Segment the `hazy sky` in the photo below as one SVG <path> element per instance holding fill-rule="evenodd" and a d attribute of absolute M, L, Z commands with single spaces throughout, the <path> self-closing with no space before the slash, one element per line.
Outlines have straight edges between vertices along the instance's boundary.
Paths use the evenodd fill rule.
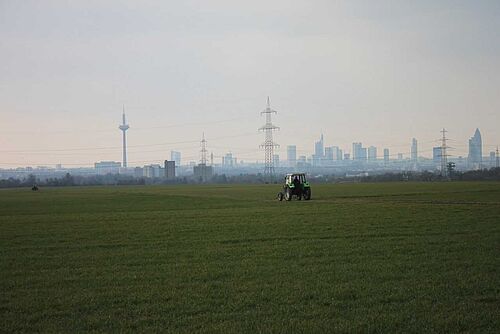
<path fill-rule="evenodd" d="M 286 157 L 286 145 L 296 144 L 300 155 L 312 154 L 314 142 L 323 131 L 327 147 L 336 145 L 350 152 L 353 141 L 361 141 L 366 146 L 389 147 L 392 154 L 409 151 L 412 136 L 419 140 L 421 155 L 429 155 L 442 127 L 448 128 L 454 155 L 467 155 L 467 141 L 477 126 L 482 131 L 485 155 L 500 142 L 500 1 L 333 1 L 12 1 L 0 0 L 0 167 L 15 165 L 63 164 L 87 165 L 99 160 L 121 160 L 121 134 L 118 128 L 124 103 L 131 128 L 128 132 L 130 166 L 169 159 L 171 150 L 180 150 L 185 160 L 199 160 L 199 140 L 204 130 L 211 151 L 218 157 L 229 151 L 245 161 L 263 160 L 263 153 L 258 147 L 264 137 L 256 131 L 265 121 L 260 115 L 269 94 L 273 108 L 279 111 L 274 121 L 281 129 L 276 135 L 282 159 Z"/>

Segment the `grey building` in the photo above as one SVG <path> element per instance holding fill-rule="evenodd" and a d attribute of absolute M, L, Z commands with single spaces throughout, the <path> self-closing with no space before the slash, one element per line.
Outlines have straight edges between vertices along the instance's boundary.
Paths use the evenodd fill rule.
<path fill-rule="evenodd" d="M 164 169 L 165 175 L 164 175 L 166 179 L 171 180 L 175 179 L 176 175 L 176 163 L 175 161 L 171 161 L 165 160 L 164 165 Z"/>
<path fill-rule="evenodd" d="M 418 158 L 418 143 L 416 139 L 414 138 L 412 139 L 411 152 L 411 159 L 413 162 L 417 162 Z"/>
<path fill-rule="evenodd" d="M 118 174 L 121 166 L 121 162 L 109 161 L 103 161 L 99 162 L 95 162 L 94 166 L 98 175 L 114 174 Z"/>
<path fill-rule="evenodd" d="M 362 143 L 358 142 L 354 142 L 353 145 L 352 156 L 353 160 L 366 160 L 367 156 L 367 149 L 362 147 Z"/>
<path fill-rule="evenodd" d="M 334 159 L 334 147 L 326 147 L 325 150 L 325 160 L 329 161 L 333 161 Z"/>
<path fill-rule="evenodd" d="M 389 162 L 390 158 L 390 152 L 388 148 L 385 148 L 383 152 L 384 152 L 384 162 Z"/>
<path fill-rule="evenodd" d="M 368 149 L 368 159 L 371 160 L 376 160 L 377 158 L 377 148 L 373 146 L 370 146 Z"/>
<path fill-rule="evenodd" d="M 208 166 L 205 164 L 200 164 L 198 165 L 193 167 L 193 169 L 194 177 L 202 182 L 206 182 L 212 178 L 213 174 L 213 168 L 212 166 Z"/>

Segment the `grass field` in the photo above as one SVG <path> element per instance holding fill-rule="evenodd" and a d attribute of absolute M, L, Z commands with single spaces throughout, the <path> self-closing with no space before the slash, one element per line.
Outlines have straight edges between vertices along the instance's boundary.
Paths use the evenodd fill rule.
<path fill-rule="evenodd" d="M 458 183 L 408 183 L 313 185 L 313 201 L 276 202 L 274 198 L 280 186 L 194 186 L 45 188 L 38 192 L 22 189 L 0 191 L 0 332 L 153 331 L 188 333 L 201 332 L 259 332 L 294 333 L 331 332 L 500 332 L 500 183 Z"/>

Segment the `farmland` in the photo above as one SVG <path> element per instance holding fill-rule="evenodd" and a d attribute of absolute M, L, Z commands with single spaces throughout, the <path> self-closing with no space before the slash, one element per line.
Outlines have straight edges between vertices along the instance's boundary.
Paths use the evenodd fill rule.
<path fill-rule="evenodd" d="M 313 201 L 278 202 L 274 198 L 280 185 L 157 186 L 44 188 L 35 193 L 27 189 L 0 190 L 0 316 L 1 332 L 156 331 L 183 333 L 204 332 L 362 332 L 498 332 L 500 328 L 500 183 L 451 183 L 400 183 L 313 185 Z"/>

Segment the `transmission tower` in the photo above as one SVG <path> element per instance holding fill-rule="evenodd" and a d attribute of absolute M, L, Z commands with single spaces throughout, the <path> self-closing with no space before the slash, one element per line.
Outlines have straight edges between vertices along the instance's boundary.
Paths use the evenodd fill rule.
<path fill-rule="evenodd" d="M 203 134 L 201 142 L 201 165 L 206 165 L 207 161 L 207 152 L 206 145 L 207 141 L 206 141 L 204 133 Z"/>
<path fill-rule="evenodd" d="M 441 176 L 446 177 L 448 176 L 448 169 L 447 156 L 448 158 L 447 151 L 447 147 L 448 149 L 446 135 L 447 131 L 444 127 L 441 131 L 442 135 L 441 144 Z"/>
<path fill-rule="evenodd" d="M 274 167 L 274 162 L 273 157 L 275 148 L 279 147 L 279 145 L 273 141 L 273 131 L 280 128 L 272 124 L 272 114 L 277 114 L 277 111 L 271 109 L 269 97 L 267 97 L 267 106 L 265 110 L 261 114 L 261 115 L 265 114 L 266 118 L 266 124 L 258 130 L 264 131 L 265 135 L 265 141 L 260 147 L 265 149 L 265 164 L 264 175 L 271 180 L 272 180 L 275 172 Z"/>

